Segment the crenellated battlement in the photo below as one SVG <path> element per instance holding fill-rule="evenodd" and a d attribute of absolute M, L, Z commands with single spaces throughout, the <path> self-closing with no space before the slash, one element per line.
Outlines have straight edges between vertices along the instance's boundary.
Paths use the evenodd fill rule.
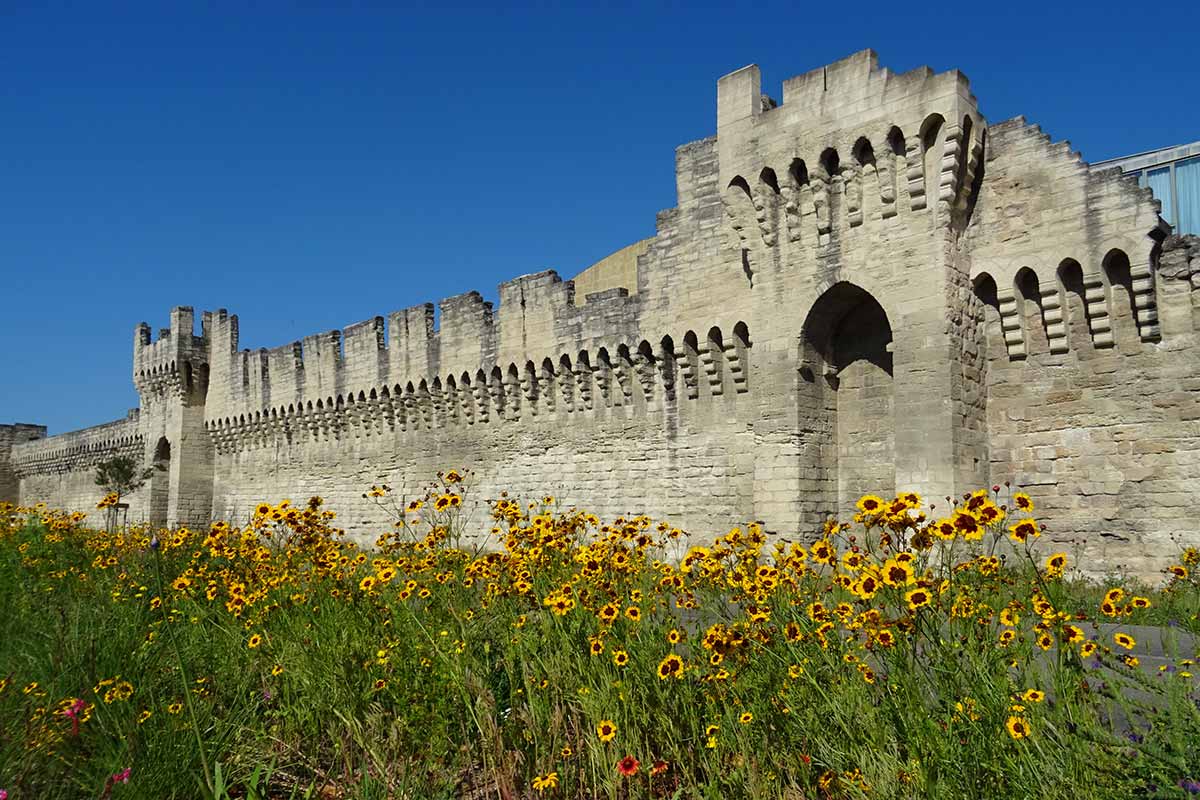
<path fill-rule="evenodd" d="M 638 301 L 621 288 L 590 294 L 581 306 L 575 303 L 574 285 L 551 270 L 517 278 L 499 285 L 500 306 L 496 308 L 473 291 L 439 301 L 440 324 L 436 325 L 433 304 L 421 304 L 346 326 L 342 329 L 307 336 L 297 342 L 269 349 L 238 350 L 238 317 L 223 310 L 204 314 L 207 352 L 211 360 L 206 418 L 211 419 L 279 405 L 324 401 L 355 390 L 447 380 L 487 373 L 498 364 L 540 363 L 549 355 L 579 352 L 579 343 L 635 338 L 638 331 Z"/>
<path fill-rule="evenodd" d="M 976 198 L 985 149 L 986 125 L 965 76 L 957 71 L 936 74 L 925 67 L 898 75 L 879 67 L 876 53 L 868 50 L 784 82 L 784 104 L 776 105 L 761 94 L 761 75 L 754 65 L 724 76 L 718 83 L 718 146 L 724 209 L 749 269 L 756 270 L 777 259 L 791 265 L 819 258 L 837 239 L 857 234 L 854 229 L 866 228 L 867 235 L 888 238 L 906 230 L 910 222 L 897 216 L 930 217 L 929 224 L 962 230 Z"/>
<path fill-rule="evenodd" d="M 317 399 L 271 405 L 205 421 L 219 454 L 263 446 L 280 439 L 321 441 L 430 431 L 451 426 L 486 425 L 545 419 L 551 421 L 616 413 L 631 416 L 674 407 L 676 403 L 747 393 L 751 342 L 745 322 L 724 331 L 715 326 L 702 335 L 687 330 L 677 342 L 669 335 L 654 343 L 646 340 L 547 355 L 539 360 L 491 364 L 490 368 L 426 376 L 390 385 L 370 382 Z"/>
<path fill-rule="evenodd" d="M 1095 350 L 1115 347 L 1120 332 L 1118 320 L 1129 318 L 1130 340 L 1154 344 L 1162 338 L 1159 295 L 1156 278 L 1157 262 L 1167 229 L 1151 191 L 1116 169 L 1093 169 L 1066 141 L 1056 142 L 1039 127 L 1020 117 L 990 127 L 989 181 L 984 188 L 977 219 L 967 237 L 971 246 L 971 279 L 977 296 L 997 313 L 1009 359 L 1025 359 L 1031 348 L 1043 348 L 1054 354 L 1064 354 L 1087 339 Z M 1174 332 L 1192 328 L 1189 308 L 1186 325 L 1169 325 Z"/>
<path fill-rule="evenodd" d="M 171 310 L 169 327 L 160 329 L 157 339 L 152 337 L 150 327 L 145 321 L 134 327 L 133 377 L 136 388 L 144 401 L 172 397 L 177 397 L 188 403 L 203 399 L 206 390 L 208 369 L 208 314 L 203 318 L 201 335 L 197 337 L 194 332 L 194 313 L 192 307 L 178 306 Z"/>
<path fill-rule="evenodd" d="M 19 479 L 33 475 L 54 475 L 91 470 L 100 462 L 116 456 L 128 456 L 140 458 L 145 440 L 139 428 L 139 409 L 131 409 L 124 419 L 45 438 L 45 428 L 40 428 L 42 436 L 13 444 L 11 458 L 12 469 Z"/>

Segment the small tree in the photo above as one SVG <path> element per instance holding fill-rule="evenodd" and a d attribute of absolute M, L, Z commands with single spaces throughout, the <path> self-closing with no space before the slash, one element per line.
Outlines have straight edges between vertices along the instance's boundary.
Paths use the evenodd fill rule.
<path fill-rule="evenodd" d="M 118 456 L 98 463 L 95 484 L 116 495 L 115 503 L 119 503 L 122 495 L 131 493 L 142 487 L 154 474 L 154 468 L 139 469 L 138 461 L 127 456 Z"/>
<path fill-rule="evenodd" d="M 116 528 L 118 514 L 128 506 L 120 503 L 122 495 L 129 494 L 141 488 L 154 473 L 154 468 L 141 468 L 135 459 L 125 456 L 119 456 L 104 461 L 97 465 L 95 483 L 106 491 L 109 495 L 97 506 L 106 510 L 108 531 L 112 532 Z"/>

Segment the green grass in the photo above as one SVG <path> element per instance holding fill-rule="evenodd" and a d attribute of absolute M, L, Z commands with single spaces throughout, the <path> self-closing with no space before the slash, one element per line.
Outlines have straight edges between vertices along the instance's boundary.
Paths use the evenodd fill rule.
<path fill-rule="evenodd" d="M 0 519 L 0 783 L 11 798 L 328 797 L 364 798 L 551 797 L 807 798 L 1186 797 L 1179 781 L 1200 779 L 1200 712 L 1186 662 L 1161 676 L 1126 666 L 1111 638 L 1092 622 L 1105 586 L 1057 580 L 1032 566 L 984 574 L 964 548 L 949 562 L 915 546 L 916 582 L 863 598 L 836 584 L 836 571 L 759 542 L 750 528 L 682 571 L 670 565 L 687 548 L 640 518 L 600 529 L 584 515 L 548 509 L 500 509 L 496 526 L 510 537 L 508 550 L 492 556 L 450 548 L 463 523 L 452 509 L 429 516 L 410 540 L 402 529 L 372 554 L 339 543 L 316 504 L 288 519 L 239 530 L 164 535 L 156 550 L 144 531 L 115 536 L 87 530 L 56 516 L 27 524 L 19 514 Z M 1196 630 L 1197 587 L 1180 583 L 1168 593 L 1141 588 L 1153 605 L 1120 621 Z M 1061 637 L 1070 623 L 1098 642 L 1096 655 L 1085 657 Z M 1001 646 L 999 610 L 1020 608 L 1016 639 Z M 660 679 L 656 670 L 671 652 L 687 665 L 683 678 Z M 932 604 L 912 611 L 903 595 L 929 585 Z M 545 605 L 568 586 L 574 607 L 561 616 Z M 77 730 L 62 708 L 77 698 L 86 704 Z M 1036 645 L 1040 618 L 1057 642 L 1046 652 Z M 1015 740 L 1005 727 L 1012 717 L 1025 721 L 1031 735 Z M 635 775 L 623 777 L 615 767 L 627 755 L 641 762 Z M 895 555 L 909 530 L 889 547 L 865 548 L 880 559 Z M 615 738 L 602 742 L 595 727 L 604 719 L 616 724 Z M 1035 592 L 1061 613 L 1034 614 Z M 598 618 L 609 601 L 621 612 L 611 625 Z M 553 773 L 557 784 L 538 793 L 533 782 Z M 1048 694 L 1040 703 L 1019 699 L 1028 688 Z M 238 595 L 248 598 L 243 611 L 227 604 Z M 124 680 L 130 696 L 109 692 Z M 110 779 L 128 767 L 128 784 Z"/>

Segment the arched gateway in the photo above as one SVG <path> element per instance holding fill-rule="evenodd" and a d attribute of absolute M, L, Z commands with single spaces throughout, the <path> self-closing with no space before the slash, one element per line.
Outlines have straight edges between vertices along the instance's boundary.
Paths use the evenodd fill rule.
<path fill-rule="evenodd" d="M 851 506 L 856 498 L 866 492 L 892 492 L 895 488 L 895 406 L 893 388 L 892 330 L 886 312 L 871 294 L 855 284 L 841 281 L 824 292 L 812 306 L 801 330 L 799 401 L 802 469 L 820 479 L 801 483 L 802 512 L 809 521 L 816 521 Z"/>

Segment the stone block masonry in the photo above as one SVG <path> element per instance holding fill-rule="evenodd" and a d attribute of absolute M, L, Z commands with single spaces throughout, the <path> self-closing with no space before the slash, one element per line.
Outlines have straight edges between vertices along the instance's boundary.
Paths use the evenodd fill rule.
<path fill-rule="evenodd" d="M 237 317 L 223 310 L 201 313 L 199 333 L 191 308 L 176 308 L 157 338 L 144 323 L 134 330 L 133 378 L 140 395 L 139 413 L 107 426 L 48 438 L 0 426 L 0 491 L 5 498 L 89 510 L 98 498 L 90 473 L 104 453 L 134 452 L 161 469 L 133 499 L 133 513 L 159 525 L 205 524 L 214 517 L 244 519 L 256 501 L 324 495 L 348 531 L 369 541 L 389 521 L 360 495 L 370 484 L 389 483 L 400 496 L 414 496 L 439 468 L 466 467 L 475 472 L 474 497 L 553 495 L 604 515 L 645 512 L 678 524 L 703 540 L 746 520 L 760 520 L 771 534 L 811 537 L 828 516 L 846 514 L 860 493 L 916 489 L 933 501 L 1004 480 L 1027 487 L 1047 522 L 1052 546 L 1085 553 L 1094 570 L 1124 569 L 1153 580 L 1181 542 L 1199 543 L 1190 482 L 1200 471 L 1200 239 L 1172 237 L 1150 192 L 1116 171 L 1097 171 L 1021 118 L 989 126 L 961 72 L 891 74 L 868 50 L 784 82 L 781 103 L 763 94 L 758 68 L 749 66 L 717 81 L 716 135 L 676 151 L 677 207 L 659 213 L 656 233 L 567 282 L 550 270 L 501 283 L 497 308 L 473 292 L 441 301 L 438 326 L 432 304 L 417 305 L 271 349 L 241 349 Z"/>

